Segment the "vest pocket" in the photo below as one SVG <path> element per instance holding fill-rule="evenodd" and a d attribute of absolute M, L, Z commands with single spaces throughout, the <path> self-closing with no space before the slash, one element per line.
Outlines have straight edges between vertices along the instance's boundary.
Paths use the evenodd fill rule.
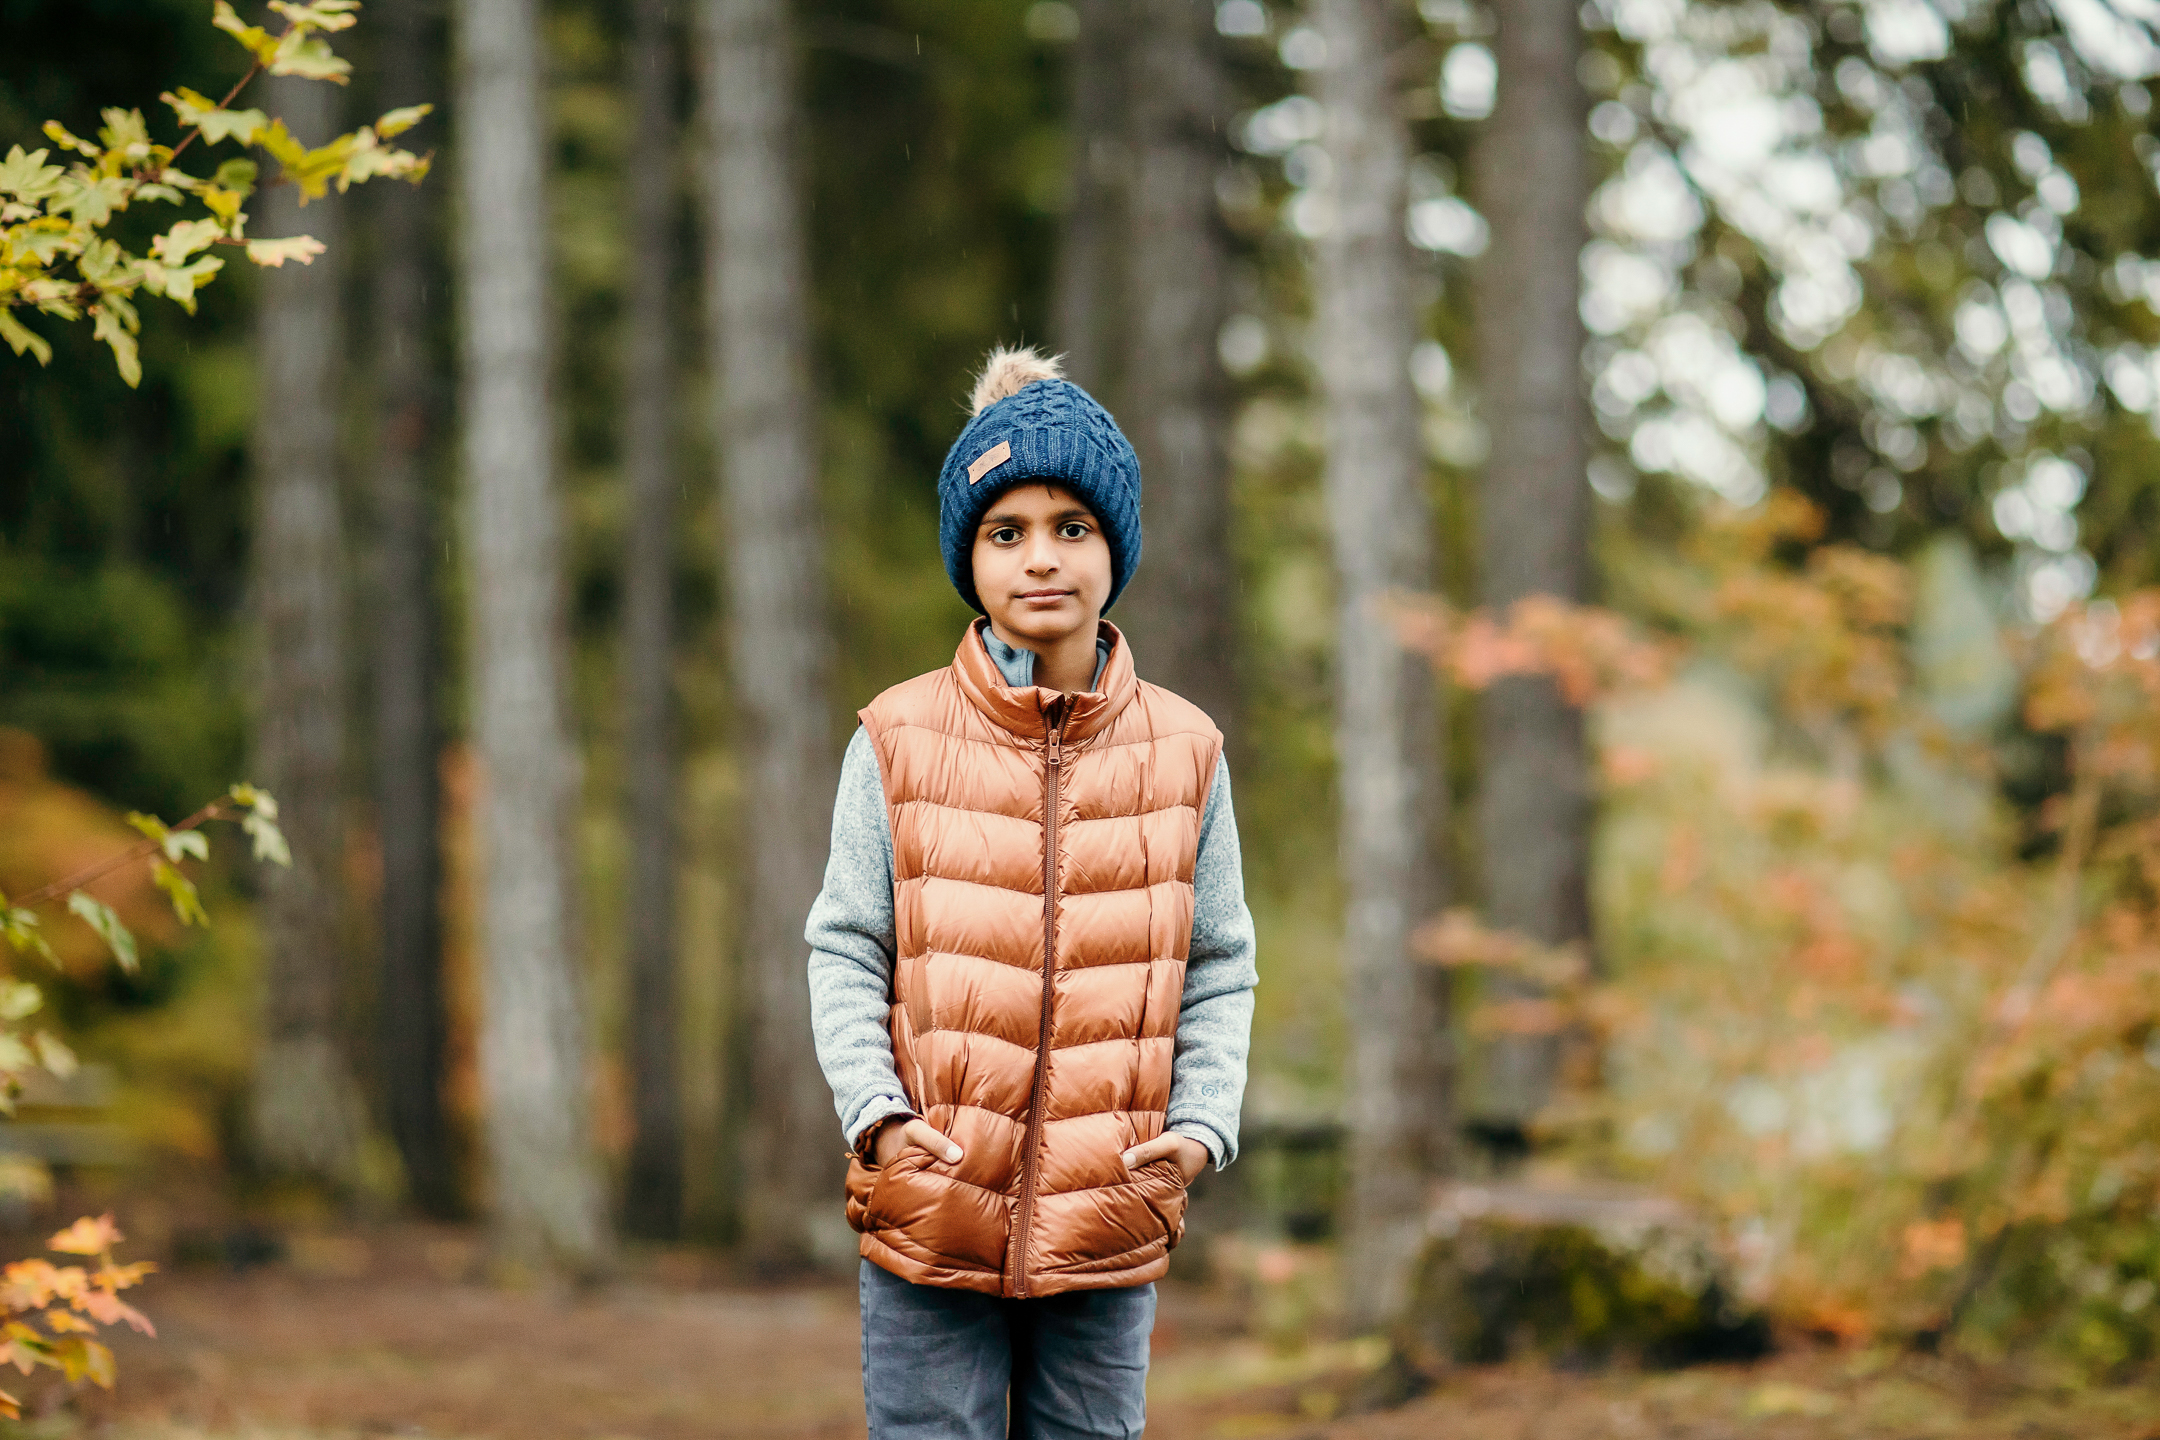
<path fill-rule="evenodd" d="M 865 1165 L 859 1157 L 850 1156 L 845 1185 L 845 1211 L 847 1220 L 852 1229 L 860 1233 L 871 1229 L 870 1206 L 881 1171 Z"/>
<path fill-rule="evenodd" d="M 858 1158 L 850 1157 L 846 1186 L 846 1213 L 849 1224 L 858 1233 L 893 1228 L 894 1220 L 880 1208 L 880 1195 L 892 1188 L 886 1183 L 912 1162 L 919 1164 L 928 1158 L 922 1152 L 910 1146 L 885 1167 L 870 1167 Z"/>
<path fill-rule="evenodd" d="M 1139 1193 L 1162 1227 L 1168 1248 L 1175 1248 L 1183 1237 L 1189 1186 L 1175 1160 L 1163 1158 L 1142 1166 L 1135 1176 L 1140 1180 Z"/>

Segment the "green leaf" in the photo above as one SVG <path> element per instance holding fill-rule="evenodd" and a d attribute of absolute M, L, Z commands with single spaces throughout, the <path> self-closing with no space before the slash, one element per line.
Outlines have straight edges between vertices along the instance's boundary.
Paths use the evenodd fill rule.
<path fill-rule="evenodd" d="M 145 812 L 131 811 L 125 818 L 127 823 L 147 838 L 157 841 L 162 845 L 165 836 L 169 833 L 169 829 L 161 819 Z"/>
<path fill-rule="evenodd" d="M 74 135 L 57 121 L 47 120 L 42 127 L 42 132 L 51 140 L 65 149 L 71 150 L 94 159 L 103 153 L 99 147 Z"/>
<path fill-rule="evenodd" d="M 50 364 L 52 351 L 49 343 L 16 320 L 8 308 L 0 308 L 0 340 L 5 340 L 17 356 L 27 352 L 33 355 L 40 365 Z"/>
<path fill-rule="evenodd" d="M 245 192 L 236 192 L 213 185 L 205 189 L 201 197 L 205 205 L 225 225 L 227 235 L 238 238 L 244 229 L 246 215 L 239 208 L 245 197 Z"/>
<path fill-rule="evenodd" d="M 66 220 L 54 217 L 47 218 L 15 227 L 10 238 L 13 249 L 20 255 L 28 255 L 42 265 L 50 265 L 57 255 L 70 248 L 74 229 Z"/>
<path fill-rule="evenodd" d="M 138 967 L 138 953 L 134 937 L 111 908 L 79 889 L 68 896 L 67 909 L 84 921 L 106 944 L 123 970 L 134 972 Z"/>
<path fill-rule="evenodd" d="M 313 28 L 328 31 L 342 30 L 355 24 L 357 17 L 352 13 L 360 8 L 359 0 L 317 0 L 313 3 L 300 3 L 296 0 L 270 0 L 270 9 L 285 17 L 295 28 Z"/>
<path fill-rule="evenodd" d="M 197 289 L 224 267 L 224 260 L 213 256 L 204 256 L 185 266 L 169 267 L 153 260 L 145 264 L 145 285 L 154 292 L 163 294 L 193 315 L 195 308 L 194 299 Z"/>
<path fill-rule="evenodd" d="M 215 219 L 197 219 L 181 222 L 164 234 L 153 238 L 150 247 L 151 254 L 168 266 L 184 265 L 193 254 L 211 247 L 223 234 L 224 226 Z"/>
<path fill-rule="evenodd" d="M 272 75 L 290 75 L 342 84 L 347 83 L 351 67 L 349 62 L 333 53 L 327 41 L 296 29 L 288 33 L 278 46 L 276 57 L 269 62 L 267 67 Z"/>
<path fill-rule="evenodd" d="M 71 215 L 82 223 L 93 227 L 105 225 L 116 208 L 125 207 L 130 182 L 119 176 L 92 178 L 86 173 L 80 172 L 63 180 L 57 196 L 48 203 L 53 213 Z"/>
<path fill-rule="evenodd" d="M 170 899 L 176 915 L 184 925 L 208 925 L 208 919 L 195 886 L 178 868 L 162 859 L 153 863 L 153 881 Z"/>
<path fill-rule="evenodd" d="M 263 27 L 246 25 L 237 15 L 228 0 L 214 0 L 213 26 L 231 35 L 249 51 L 259 62 L 267 64 L 275 55 L 278 43 Z"/>
<path fill-rule="evenodd" d="M 33 1041 L 39 1060 L 49 1072 L 63 1079 L 70 1077 L 80 1068 L 80 1063 L 70 1047 L 48 1032 L 40 1031 L 35 1034 Z"/>
<path fill-rule="evenodd" d="M 274 119 L 256 136 L 256 143 L 288 170 L 304 162 L 308 154 L 307 148 L 294 137 L 281 119 Z"/>
<path fill-rule="evenodd" d="M 0 909 L 0 932 L 18 954 L 37 954 L 56 964 L 56 958 L 39 930 L 39 918 L 33 911 L 19 907 Z"/>
<path fill-rule="evenodd" d="M 119 297 L 107 297 L 105 302 L 93 307 L 94 338 L 105 342 L 112 349 L 120 376 L 131 389 L 139 387 L 142 372 L 136 339 L 127 329 L 111 304 Z"/>
<path fill-rule="evenodd" d="M 278 813 L 277 802 L 271 793 L 248 782 L 237 782 L 228 790 L 229 797 L 236 803 L 257 811 L 274 820 Z"/>
<path fill-rule="evenodd" d="M 49 152 L 43 149 L 26 153 L 20 145 L 14 145 L 0 164 L 0 193 L 12 194 L 25 201 L 38 201 L 56 193 L 65 173 L 62 167 L 44 164 Z"/>
<path fill-rule="evenodd" d="M 230 139 L 243 144 L 252 143 L 258 131 L 269 122 L 266 113 L 258 109 L 226 110 L 196 91 L 184 88 L 160 96 L 175 111 L 184 127 L 199 130 L 206 142 L 214 144 Z"/>
<path fill-rule="evenodd" d="M 255 860 L 289 867 L 292 862 L 288 843 L 273 818 L 275 811 L 274 806 L 267 812 L 259 808 L 251 812 L 241 823 L 242 829 L 253 840 L 253 852 Z"/>
<path fill-rule="evenodd" d="M 132 158 L 144 158 L 150 145 L 147 124 L 140 110 L 126 110 L 109 106 L 100 112 L 105 123 L 100 132 L 100 138 L 108 152 L 124 152 Z"/>
<path fill-rule="evenodd" d="M 373 128 L 378 138 L 387 140 L 411 128 L 433 111 L 433 104 L 423 104 L 395 109 L 383 115 L 375 124 Z"/>
<path fill-rule="evenodd" d="M 37 986 L 26 982 L 0 979 L 0 1020 L 11 1023 L 25 1018 L 39 1009 L 43 1003 L 43 995 Z"/>
<path fill-rule="evenodd" d="M 111 239 L 100 239 L 86 246 L 78 262 L 83 277 L 101 290 L 109 291 L 131 289 L 140 279 L 139 261 Z M 121 306 L 120 312 L 131 335 L 139 330 L 130 306 Z"/>
<path fill-rule="evenodd" d="M 128 823 L 140 833 L 157 842 L 167 860 L 177 862 L 189 854 L 198 859 L 206 859 L 208 855 L 207 839 L 195 830 L 174 830 L 157 817 L 143 812 L 130 812 L 126 818 Z"/>
<path fill-rule="evenodd" d="M 259 174 L 258 168 L 254 161 L 243 157 L 236 157 L 222 162 L 214 176 L 214 182 L 220 188 L 235 192 L 241 199 L 252 193 Z"/>
<path fill-rule="evenodd" d="M 311 265 L 313 257 L 325 253 L 327 247 L 310 236 L 302 235 L 288 238 L 250 240 L 246 242 L 246 253 L 249 259 L 258 265 L 270 268 L 280 268 L 288 259 Z"/>

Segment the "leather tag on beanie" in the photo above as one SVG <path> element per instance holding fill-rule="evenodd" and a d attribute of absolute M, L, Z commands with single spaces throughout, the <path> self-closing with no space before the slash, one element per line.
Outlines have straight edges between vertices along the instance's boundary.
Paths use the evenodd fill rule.
<path fill-rule="evenodd" d="M 1011 459 L 1011 448 L 1008 442 L 1001 441 L 977 457 L 968 467 L 969 483 L 971 487 L 992 470 Z"/>

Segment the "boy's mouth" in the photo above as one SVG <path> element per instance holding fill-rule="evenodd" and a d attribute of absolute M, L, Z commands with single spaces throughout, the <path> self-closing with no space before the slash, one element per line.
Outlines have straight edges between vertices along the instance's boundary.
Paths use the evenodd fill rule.
<path fill-rule="evenodd" d="M 1019 593 L 1018 598 L 1025 601 L 1039 602 L 1055 602 L 1069 597 L 1075 593 L 1065 589 L 1038 589 Z"/>

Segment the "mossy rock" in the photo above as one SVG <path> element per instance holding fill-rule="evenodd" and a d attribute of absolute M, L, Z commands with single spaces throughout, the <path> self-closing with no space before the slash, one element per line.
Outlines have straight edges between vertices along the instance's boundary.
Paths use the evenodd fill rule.
<path fill-rule="evenodd" d="M 1704 1235 L 1677 1207 L 1653 1198 L 1614 1192 L 1558 1192 L 1527 1187 L 1457 1186 L 1446 1192 L 1434 1215 L 1432 1235 L 1415 1268 L 1409 1305 L 1397 1329 L 1396 1349 L 1403 1364 L 1431 1376 L 1453 1365 L 1492 1363 L 1534 1354 L 1571 1369 L 1618 1363 L 1656 1368 L 1758 1357 L 1770 1348 L 1767 1318 L 1736 1303 L 1729 1276 Z"/>

